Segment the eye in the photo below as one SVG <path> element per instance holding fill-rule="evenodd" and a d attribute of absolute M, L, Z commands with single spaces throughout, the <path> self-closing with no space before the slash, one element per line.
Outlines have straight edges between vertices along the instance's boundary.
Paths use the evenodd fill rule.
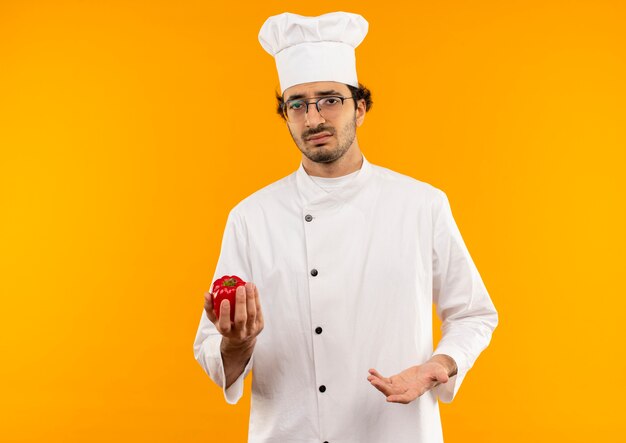
<path fill-rule="evenodd" d="M 287 103 L 287 108 L 290 110 L 296 111 L 302 109 L 304 106 L 304 102 L 300 101 L 293 101 Z"/>
<path fill-rule="evenodd" d="M 333 106 L 339 103 L 340 101 L 340 99 L 336 97 L 329 97 L 324 99 L 322 99 L 320 104 L 323 106 Z"/>

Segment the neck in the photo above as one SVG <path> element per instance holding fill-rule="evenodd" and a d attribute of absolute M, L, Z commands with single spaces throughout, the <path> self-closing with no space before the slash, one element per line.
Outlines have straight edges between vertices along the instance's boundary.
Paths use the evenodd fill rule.
<path fill-rule="evenodd" d="M 312 161 L 303 155 L 302 158 L 302 162 L 304 169 L 308 175 L 313 176 L 331 178 L 344 176 L 354 172 L 361 168 L 363 161 L 363 157 L 355 138 L 355 142 L 343 156 L 335 161 L 330 163 L 318 163 Z"/>

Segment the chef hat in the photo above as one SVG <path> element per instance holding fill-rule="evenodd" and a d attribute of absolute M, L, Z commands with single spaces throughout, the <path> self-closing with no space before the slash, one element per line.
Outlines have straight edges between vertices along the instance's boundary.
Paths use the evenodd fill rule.
<path fill-rule="evenodd" d="M 335 81 L 358 87 L 354 50 L 363 40 L 368 30 L 368 23 L 361 15 L 344 12 L 333 12 L 314 17 L 310 17 L 287 13 L 269 17 L 262 26 L 258 38 L 263 48 L 275 58 L 280 82 L 281 92 L 296 84 L 319 81 Z"/>

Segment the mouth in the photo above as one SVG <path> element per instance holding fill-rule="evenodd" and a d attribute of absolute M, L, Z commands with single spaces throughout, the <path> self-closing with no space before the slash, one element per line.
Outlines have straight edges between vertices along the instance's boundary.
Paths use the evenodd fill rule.
<path fill-rule="evenodd" d="M 315 144 L 321 144 L 326 142 L 333 136 L 329 133 L 325 132 L 324 133 L 316 134 L 312 136 L 307 138 L 306 141 Z"/>

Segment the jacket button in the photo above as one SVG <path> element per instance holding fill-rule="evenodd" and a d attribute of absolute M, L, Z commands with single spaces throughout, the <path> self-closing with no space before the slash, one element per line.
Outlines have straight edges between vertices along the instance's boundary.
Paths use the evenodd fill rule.
<path fill-rule="evenodd" d="M 308 213 L 305 217 L 305 219 L 307 222 L 311 222 L 313 219 L 313 217 L 309 214 Z"/>
<path fill-rule="evenodd" d="M 320 327 L 316 327 L 315 331 L 317 334 L 321 334 L 322 332 L 322 328 Z"/>
<path fill-rule="evenodd" d="M 322 393 L 326 391 L 326 387 L 323 385 L 322 385 L 319 387 L 319 391 L 322 392 Z"/>
<path fill-rule="evenodd" d="M 310 273 L 311 273 L 312 276 L 316 276 L 318 275 L 318 271 L 316 269 L 312 269 Z"/>

